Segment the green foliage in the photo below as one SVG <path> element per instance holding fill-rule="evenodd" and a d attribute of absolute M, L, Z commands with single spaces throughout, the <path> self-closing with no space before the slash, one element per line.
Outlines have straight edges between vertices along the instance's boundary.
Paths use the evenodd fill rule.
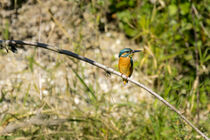
<path fill-rule="evenodd" d="M 209 35 L 210 30 L 209 17 L 210 10 L 209 8 L 210 2 L 207 0 L 189 2 L 191 1 L 165 1 L 160 4 L 157 0 L 154 4 L 147 0 L 141 1 L 123 0 L 119 1 L 115 0 L 110 0 L 111 3 L 110 8 L 111 13 L 117 15 L 117 23 L 124 33 L 130 38 L 134 39 L 145 51 L 144 56 L 140 58 L 141 71 L 147 75 L 158 75 L 155 81 L 154 86 L 157 92 L 159 92 L 164 98 L 168 100 L 179 108 L 185 108 L 185 110 L 189 110 L 194 116 L 198 113 L 197 96 L 197 92 L 199 92 L 199 108 L 205 108 L 209 103 L 210 98 L 209 79 L 210 75 L 209 70 L 210 57 L 209 53 L 210 43 Z M 158 135 L 155 139 L 161 139 Z M 190 108 L 188 103 L 188 102 L 190 102 Z"/>
<path fill-rule="evenodd" d="M 160 75 L 157 79 L 157 81 L 160 86 L 157 87 L 158 91 L 161 85 L 165 85 L 163 89 L 166 90 L 169 88 L 175 93 L 180 94 L 180 89 L 184 89 L 188 90 L 187 94 L 192 89 L 192 85 L 189 87 L 190 82 L 194 82 L 196 77 L 196 66 L 197 64 L 199 68 L 200 85 L 205 84 L 208 79 L 209 73 L 207 69 L 210 57 L 209 54 L 209 35 L 204 30 L 209 30 L 209 26 L 202 27 L 201 24 L 207 25 L 208 19 L 208 15 L 205 14 L 209 9 L 207 5 L 210 2 L 205 1 L 194 3 L 186 1 L 173 1 L 165 3 L 166 5 L 161 7 L 159 3 L 153 4 L 148 1 L 141 1 L 141 5 L 132 4 L 128 4 L 132 1 L 127 0 L 123 0 L 117 3 L 118 2 L 114 0 L 110 0 L 111 4 L 110 8 L 111 12 L 116 13 L 119 20 L 119 26 L 125 33 L 128 36 L 135 39 L 139 43 L 145 45 L 147 49 L 151 50 L 154 56 L 152 59 L 148 59 L 149 62 L 142 65 L 150 65 L 154 62 L 154 58 L 157 63 L 157 68 L 153 65 L 150 70 L 144 71 L 147 74 L 155 74 L 159 71 L 161 71 Z M 194 4 L 200 17 L 199 19 L 196 14 L 192 8 Z M 209 86 L 205 86 L 207 91 L 200 94 L 205 94 L 209 93 L 207 87 Z M 198 56 L 198 63 L 196 64 L 196 54 Z M 146 50 L 144 55 L 148 55 L 149 52 Z M 176 76 L 181 76 L 181 79 L 176 78 Z M 136 3 L 136 0 L 131 2 Z M 150 71 L 149 73 L 146 71 Z"/>
<path fill-rule="evenodd" d="M 14 112 L 7 111 L 2 116 L 0 123 L 1 126 L 5 126 L 11 123 L 23 120 L 28 120 L 31 116 L 35 116 L 40 113 L 45 120 L 52 120 L 52 125 L 46 125 L 41 123 L 36 125 L 29 125 L 5 136 L 0 136 L 0 139 L 16 139 L 24 137 L 27 139 L 117 139 L 134 140 L 139 139 L 143 140 L 182 139 L 200 139 L 201 137 L 187 125 L 172 111 L 157 100 L 150 100 L 135 102 L 129 101 L 128 97 L 132 97 L 132 93 L 130 93 L 123 103 L 115 102 L 112 98 L 116 92 L 121 93 L 122 88 L 111 90 L 107 92 L 99 92 L 101 84 L 98 80 L 99 78 L 87 72 L 87 66 L 81 66 L 75 60 L 67 61 L 64 59 L 63 61 L 57 60 L 56 65 L 51 68 L 41 64 L 36 59 L 36 50 L 26 58 L 28 67 L 22 73 L 35 73 L 35 68 L 38 67 L 45 72 L 49 77 L 46 83 L 46 89 L 50 95 L 44 95 L 42 100 L 38 99 L 40 91 L 37 82 L 27 84 L 22 81 L 12 84 L 12 89 L 8 89 L 4 88 L 1 90 L 0 103 L 9 102 L 10 106 L 18 109 Z M 185 116 L 198 126 L 205 134 L 209 134 L 210 130 L 209 124 L 210 118 L 207 113 L 209 112 L 210 90 L 209 67 L 210 57 L 209 53 L 210 49 L 210 41 L 209 37 L 210 23 L 209 17 L 210 9 L 208 0 L 188 2 L 190 1 L 158 1 L 151 3 L 155 0 L 109 0 L 109 6 L 106 5 L 106 1 L 100 0 L 77 0 L 81 12 L 87 11 L 89 6 L 91 13 L 96 15 L 95 20 L 97 24 L 107 24 L 102 19 L 106 12 L 112 15 L 119 28 L 124 32 L 126 36 L 134 40 L 145 51 L 139 56 L 139 60 L 134 63 L 136 69 L 135 72 L 142 72 L 149 77 L 155 77 L 153 88 L 163 97 L 177 108 L 183 112 Z M 64 92 L 51 82 L 55 80 L 55 73 L 58 73 L 60 67 L 65 67 L 65 70 L 69 68 L 65 64 L 72 61 L 75 64 L 69 65 L 71 70 L 66 72 L 66 79 L 58 79 L 67 83 L 61 85 L 66 88 Z M 83 33 L 78 40 L 73 42 L 73 50 L 79 54 L 82 54 L 84 48 L 81 43 L 84 38 Z M 1 29 L 3 39 L 10 39 L 9 24 L 7 20 Z M 85 121 L 69 121 L 62 123 L 54 124 L 53 120 L 57 118 L 71 118 Z M 16 0 L 13 6 L 17 8 L 21 7 L 24 1 Z M 197 112 L 198 106 L 200 111 L 200 121 L 196 124 Z M 116 57 L 110 56 L 107 61 L 116 61 Z M 199 91 L 199 106 L 197 103 L 197 91 Z M 193 4 L 197 11 L 198 15 L 193 10 Z M 76 2 L 73 0 L 66 0 L 66 2 Z M 92 75 L 94 78 L 93 82 L 90 80 Z M 88 75 L 90 82 L 86 81 Z M 72 78 L 67 76 L 73 74 Z M 129 87 L 125 87 L 129 92 Z M 78 98 L 78 103 L 74 100 Z M 13 104 L 19 102 L 17 106 Z"/>

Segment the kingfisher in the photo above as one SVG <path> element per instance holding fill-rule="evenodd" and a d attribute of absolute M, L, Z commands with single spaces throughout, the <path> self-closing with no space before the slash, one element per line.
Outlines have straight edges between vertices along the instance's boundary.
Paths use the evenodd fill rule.
<path fill-rule="evenodd" d="M 132 56 L 133 58 L 134 53 L 142 51 L 140 50 L 133 50 L 129 48 L 125 48 L 121 50 L 119 54 L 119 61 L 118 66 L 120 73 L 121 73 L 127 76 L 128 77 L 130 77 L 132 75 L 133 69 L 133 61 Z M 124 84 L 125 84 L 129 81 L 127 79 L 123 79 Z"/>

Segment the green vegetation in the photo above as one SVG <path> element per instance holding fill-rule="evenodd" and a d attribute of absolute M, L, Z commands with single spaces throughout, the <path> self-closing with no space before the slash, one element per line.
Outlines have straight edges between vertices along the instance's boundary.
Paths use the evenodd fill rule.
<path fill-rule="evenodd" d="M 52 122 L 48 124 L 42 122 L 24 127 L 24 129 L 18 129 L 10 134 L 0 135 L 0 139 L 16 139 L 24 137 L 30 139 L 111 139 L 134 140 L 138 139 L 143 140 L 160 140 L 165 139 L 169 140 L 196 139 L 203 139 L 192 128 L 187 125 L 173 112 L 159 101 L 150 99 L 134 102 L 130 99 L 135 91 L 131 88 L 118 86 L 118 89 L 111 88 L 119 82 L 109 80 L 113 84 L 107 91 L 101 90 L 103 82 L 99 81 L 100 77 L 106 77 L 98 71 L 91 67 L 72 59 L 65 59 L 56 55 L 56 62 L 52 56 L 46 53 L 41 54 L 42 60 L 46 60 L 46 65 L 37 60 L 36 53 L 33 49 L 32 54 L 25 57 L 27 67 L 23 70 L 11 74 L 35 74 L 37 66 L 41 72 L 47 75 L 46 84 L 42 88 L 49 93 L 41 99 L 39 97 L 40 90 L 37 81 L 29 83 L 15 79 L 11 89 L 7 89 L 7 85 L 1 88 L 0 107 L 7 103 L 11 102 L 16 111 L 6 110 L 1 116 L 0 126 L 5 126 L 12 122 L 27 120 L 32 116 L 36 116 L 39 111 L 43 120 L 53 120 L 59 118 L 64 118 L 68 120 L 63 123 L 58 123 Z M 93 1 L 84 0 L 78 1 L 66 0 L 65 4 L 72 3 L 76 3 L 80 10 L 76 12 L 80 16 L 89 11 L 95 17 L 92 21 L 98 25 L 98 29 L 102 34 L 106 31 L 105 26 L 114 25 L 114 30 L 123 33 L 129 40 L 133 40 L 144 52 L 135 58 L 135 73 L 142 73 L 152 81 L 150 86 L 165 99 L 177 108 L 203 132 L 210 137 L 210 45 L 210 0 L 204 0 L 200 1 L 162 0 L 91 0 Z M 73 46 L 71 49 L 84 56 L 88 56 L 88 51 L 99 49 L 93 45 L 86 49 L 82 43 L 86 37 L 82 32 L 82 27 L 80 27 L 79 33 L 79 37 L 73 39 Z M 19 38 L 11 33 L 9 21 L 7 18 L 0 29 L 0 35 L 2 39 Z M 48 21 L 43 18 L 47 22 L 54 22 L 56 26 L 46 36 L 58 33 L 60 36 L 54 42 L 60 41 L 61 36 L 65 36 L 62 32 L 63 29 L 67 33 L 67 27 L 57 25 L 55 20 Z M 128 89 L 129 93 L 123 93 L 125 96 L 123 102 L 115 102 L 114 95 L 123 91 Z M 112 56 L 108 54 L 104 56 L 100 55 L 96 57 L 96 61 L 103 60 L 118 61 Z M 24 7 L 25 2 L 15 0 L 12 4 L 17 8 Z M 60 76 L 55 76 L 60 71 L 67 73 Z M 74 35 L 70 34 L 65 41 L 70 44 L 69 38 Z M 76 22 L 80 23 L 86 17 L 83 17 Z M 55 66 L 50 66 L 50 63 L 55 61 Z M 59 83 L 65 89 L 58 88 Z M 144 84 L 143 80 L 139 78 L 139 81 Z M 141 94 L 139 88 L 135 90 Z M 53 84 L 52 81 L 59 81 Z M 64 20 L 68 16 L 63 16 Z M 62 81 L 66 81 L 64 85 Z M 86 26 L 85 24 L 79 26 Z M 91 54 L 89 56 L 95 56 Z"/>
<path fill-rule="evenodd" d="M 210 23 L 209 16 L 210 10 L 209 8 L 210 2 L 206 0 L 196 2 L 182 1 L 175 1 L 177 0 L 152 3 L 148 1 L 143 1 L 123 0 L 119 2 L 116 0 L 111 0 L 110 10 L 113 14 L 117 14 L 118 24 L 120 28 L 124 31 L 127 36 L 133 39 L 144 48 L 147 56 L 144 60 L 140 59 L 139 62 L 141 62 L 142 68 L 141 70 L 146 74 L 151 75 L 158 75 L 155 81 L 155 85 L 156 91 L 159 91 L 164 98 L 169 98 L 182 108 L 186 108 L 186 100 L 191 102 L 193 106 L 192 106 L 190 111 L 195 115 L 197 111 L 196 108 L 196 92 L 199 92 L 200 107 L 202 108 L 207 106 L 207 100 L 209 99 L 210 87 L 209 89 L 210 83 L 209 79 L 210 75 L 209 70 L 210 57 L 209 53 L 210 49 L 210 42 L 209 37 Z"/>
<path fill-rule="evenodd" d="M 153 1 L 144 1 L 122 0 L 118 2 L 117 0 L 111 0 L 111 5 L 109 6 L 111 13 L 117 15 L 117 23 L 124 33 L 130 38 L 135 40 L 137 44 L 145 49 L 144 58 L 139 60 L 143 73 L 150 75 L 158 75 L 155 80 L 154 85 L 157 92 L 161 93 L 161 95 L 172 103 L 178 108 L 186 109 L 185 111 L 189 110 L 193 115 L 198 117 L 200 112 L 209 105 L 210 95 L 210 72 L 210 33 L 209 35 L 210 28 L 210 7 L 209 9 L 210 2 L 207 0 L 189 2 L 191 1 L 181 1 L 177 0 L 167 1 L 162 1 L 151 3 Z M 206 123 L 201 120 L 198 123 L 202 126 Z M 209 133 L 210 127 L 206 128 Z M 208 123 L 210 120 L 208 117 Z"/>

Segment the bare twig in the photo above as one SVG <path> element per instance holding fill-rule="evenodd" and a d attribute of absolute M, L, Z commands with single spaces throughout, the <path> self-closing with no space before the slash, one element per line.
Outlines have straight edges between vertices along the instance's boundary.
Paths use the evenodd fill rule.
<path fill-rule="evenodd" d="M 167 101 L 164 99 L 159 95 L 153 91 L 149 88 L 142 84 L 130 78 L 128 78 L 124 75 L 123 75 L 119 72 L 115 71 L 115 70 L 97 62 L 85 57 L 79 55 L 67 50 L 60 49 L 57 47 L 42 43 L 37 42 L 31 42 L 16 40 L 0 40 L 0 44 L 9 45 L 7 46 L 24 45 L 28 45 L 37 47 L 42 48 L 56 52 L 62 54 L 66 54 L 64 55 L 70 56 L 88 63 L 104 70 L 107 72 L 112 73 L 118 76 L 128 80 L 129 81 L 134 84 L 144 89 L 154 96 L 163 103 L 176 113 L 188 124 L 198 133 L 204 138 L 207 140 L 210 140 L 208 137 L 195 126 L 178 110 Z"/>
<path fill-rule="evenodd" d="M 17 123 L 12 123 L 8 125 L 2 130 L 0 131 L 0 135 L 2 135 L 14 132 L 14 131 L 19 129 L 22 128 L 28 127 L 32 125 L 50 126 L 60 125 L 60 124 L 71 121 L 84 122 L 87 120 L 83 119 L 68 119 L 70 118 L 66 119 L 43 119 L 39 114 L 38 116 L 34 116 L 29 119 L 29 120 Z"/>

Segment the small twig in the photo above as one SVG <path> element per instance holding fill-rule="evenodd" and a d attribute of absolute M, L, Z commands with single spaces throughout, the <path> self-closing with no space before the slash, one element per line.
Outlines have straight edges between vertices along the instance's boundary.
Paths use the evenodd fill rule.
<path fill-rule="evenodd" d="M 17 123 L 12 123 L 8 125 L 3 129 L 0 131 L 0 135 L 3 135 L 14 132 L 14 131 L 19 129 L 22 128 L 28 127 L 32 125 L 50 126 L 60 125 L 60 124 L 70 121 L 75 121 L 79 122 L 84 121 L 84 122 L 87 120 L 81 119 L 68 119 L 70 118 L 66 119 L 45 119 L 41 118 L 41 117 L 39 114 L 38 116 L 34 116 L 29 119 L 29 120 Z"/>
<path fill-rule="evenodd" d="M 204 138 L 207 140 L 210 140 L 208 137 L 195 126 L 178 110 L 167 101 L 164 99 L 158 94 L 153 91 L 149 88 L 142 84 L 130 78 L 127 78 L 127 76 L 123 75 L 119 72 L 115 71 L 115 70 L 97 62 L 85 57 L 79 55 L 67 50 L 60 49 L 57 47 L 52 46 L 47 44 L 36 42 L 38 43 L 32 42 L 23 41 L 17 40 L 0 40 L 0 44 L 6 44 L 10 46 L 11 45 L 19 45 L 17 44 L 24 45 L 28 45 L 42 48 L 53 51 L 58 53 L 67 55 L 75 58 L 88 63 L 102 69 L 106 71 L 114 74 L 125 79 L 126 79 L 132 83 L 144 89 L 154 96 L 163 103 L 176 113 L 188 124 L 198 133 Z"/>

